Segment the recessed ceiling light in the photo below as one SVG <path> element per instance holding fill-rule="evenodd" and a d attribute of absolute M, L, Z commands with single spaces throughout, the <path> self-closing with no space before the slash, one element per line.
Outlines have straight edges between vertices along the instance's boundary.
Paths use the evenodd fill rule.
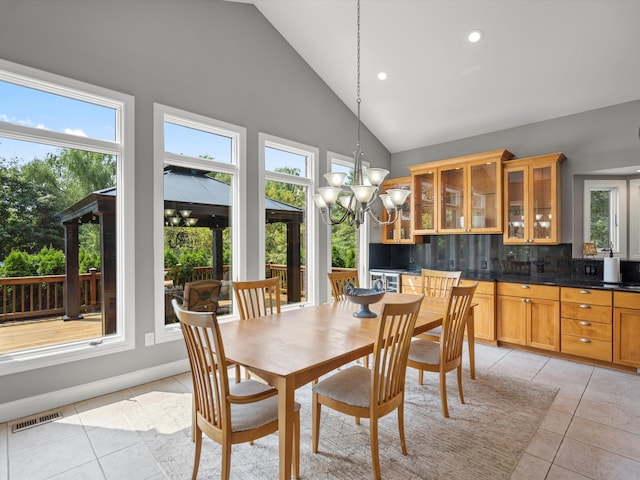
<path fill-rule="evenodd" d="M 386 80 L 387 78 L 387 74 L 384 72 L 379 72 L 377 76 L 379 80 Z"/>
<path fill-rule="evenodd" d="M 474 29 L 469 33 L 467 38 L 470 43 L 476 43 L 482 40 L 484 35 L 483 31 L 478 29 Z"/>

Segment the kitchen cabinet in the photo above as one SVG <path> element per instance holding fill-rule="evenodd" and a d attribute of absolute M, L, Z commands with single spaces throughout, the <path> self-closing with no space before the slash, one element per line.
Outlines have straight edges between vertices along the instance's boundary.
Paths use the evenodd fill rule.
<path fill-rule="evenodd" d="M 612 292 L 610 291 L 580 288 L 561 287 L 561 352 L 604 361 L 612 362 Z"/>
<path fill-rule="evenodd" d="M 412 204 L 412 214 L 414 234 L 500 233 L 503 231 L 502 210 L 502 169 L 503 161 L 512 158 L 513 154 L 504 149 L 465 156 L 446 160 L 410 166 L 408 170 L 412 171 L 414 198 Z"/>
<path fill-rule="evenodd" d="M 533 347 L 553 351 L 560 351 L 560 287 L 551 286 L 498 282 L 496 288 L 496 313 L 497 339 L 500 341 Z"/>
<path fill-rule="evenodd" d="M 504 181 L 505 195 L 504 210 L 505 222 L 503 235 L 505 244 L 555 244 L 560 243 L 561 180 L 560 171 L 560 166 L 565 157 L 562 153 L 551 154 L 505 162 L 504 173 Z"/>
<path fill-rule="evenodd" d="M 496 283 L 492 281 L 477 281 L 478 285 L 474 294 L 472 303 L 476 304 L 474 308 L 474 336 L 476 341 L 480 341 L 486 343 L 496 344 L 495 300 L 495 293 Z M 460 285 L 467 286 L 475 282 L 474 280 L 461 279 Z"/>
<path fill-rule="evenodd" d="M 422 279 L 421 275 L 414 275 L 402 274 L 402 279 L 401 281 L 402 285 L 401 289 L 402 293 L 409 294 L 422 294 L 423 287 L 422 283 Z"/>
<path fill-rule="evenodd" d="M 401 218 L 394 223 L 389 225 L 382 225 L 382 243 L 401 244 L 413 244 L 422 240 L 422 237 L 415 237 L 412 232 L 411 209 L 411 194 L 407 199 L 400 209 Z M 387 180 L 382 183 L 379 192 L 384 193 L 389 189 L 398 188 L 411 189 L 412 185 L 412 177 L 399 178 Z M 386 210 L 383 207 L 382 220 L 387 222 L 388 218 Z"/>
<path fill-rule="evenodd" d="M 613 321 L 614 338 L 613 343 L 614 347 L 613 352 L 613 362 L 617 364 L 640 368 L 640 293 L 628 292 L 619 292 L 617 291 L 613 293 L 613 302 L 614 306 Z"/>

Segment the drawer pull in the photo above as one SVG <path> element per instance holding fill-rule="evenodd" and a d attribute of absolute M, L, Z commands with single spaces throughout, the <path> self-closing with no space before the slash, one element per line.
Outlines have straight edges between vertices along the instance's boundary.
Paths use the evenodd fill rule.
<path fill-rule="evenodd" d="M 531 287 L 528 285 L 521 285 L 521 288 L 525 289 L 529 289 Z"/>
<path fill-rule="evenodd" d="M 590 294 L 592 293 L 588 290 L 585 290 L 584 289 L 580 290 L 580 293 L 583 294 Z"/>
<path fill-rule="evenodd" d="M 581 304 L 580 303 L 579 308 L 586 309 L 590 309 L 591 307 L 590 305 L 586 304 Z"/>
<path fill-rule="evenodd" d="M 591 340 L 587 338 L 582 338 L 581 337 L 580 342 L 585 343 L 591 343 Z"/>
<path fill-rule="evenodd" d="M 585 321 L 580 321 L 580 325 L 585 326 L 592 326 L 591 322 Z"/>

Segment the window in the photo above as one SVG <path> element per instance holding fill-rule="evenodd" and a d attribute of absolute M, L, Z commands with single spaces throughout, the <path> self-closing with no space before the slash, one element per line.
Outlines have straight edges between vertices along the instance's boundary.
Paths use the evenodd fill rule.
<path fill-rule="evenodd" d="M 134 265 L 134 193 L 133 137 L 134 101 L 130 96 L 8 62 L 0 61 L 0 172 L 3 179 L 0 206 L 4 212 L 0 221 L 0 319 L 7 327 L 28 330 L 28 324 L 38 326 L 21 344 L 5 345 L 0 350 L 0 374 L 22 371 L 114 352 L 134 347 L 135 276 Z M 33 282 L 15 281 L 15 277 L 34 278 Z M 61 330 L 47 334 L 46 329 L 57 325 Z"/>
<path fill-rule="evenodd" d="M 264 278 L 276 277 L 280 278 L 284 309 L 288 305 L 304 303 L 313 303 L 315 298 L 314 290 L 317 279 L 309 276 L 308 272 L 316 272 L 318 255 L 316 246 L 315 231 L 316 215 L 313 209 L 312 194 L 314 186 L 313 172 L 317 171 L 318 149 L 264 134 L 259 134 L 261 172 L 265 173 L 259 200 L 262 204 L 258 206 L 266 214 L 260 217 L 265 224 L 259 230 L 265 236 L 259 241 L 264 246 L 261 256 L 264 260 Z"/>
<path fill-rule="evenodd" d="M 584 180 L 584 241 L 594 243 L 599 251 L 604 251 L 612 248 L 615 255 L 626 257 L 627 253 L 626 236 L 627 238 L 627 214 L 626 210 L 627 200 L 627 186 L 625 180 Z"/>
<path fill-rule="evenodd" d="M 235 311 L 231 283 L 243 267 L 240 252 L 244 250 L 244 240 L 239 233 L 245 230 L 240 223 L 245 216 L 240 210 L 245 202 L 239 201 L 245 177 L 240 174 L 244 162 L 245 132 L 243 128 L 162 105 L 156 104 L 154 111 L 154 125 L 156 172 L 154 186 L 156 211 L 155 250 L 164 254 L 156 256 L 156 335 L 156 342 L 178 340 L 182 336 L 171 305 L 172 298 L 185 299 L 188 284 L 203 280 L 215 280 L 221 282 L 219 289 L 212 294 L 212 303 L 220 319 L 231 318 Z"/>
<path fill-rule="evenodd" d="M 640 260 L 640 216 L 636 214 L 629 216 L 629 236 L 630 240 L 629 245 L 629 252 L 628 259 Z M 640 204 L 640 179 L 634 179 L 629 181 L 629 204 L 636 207 Z"/>

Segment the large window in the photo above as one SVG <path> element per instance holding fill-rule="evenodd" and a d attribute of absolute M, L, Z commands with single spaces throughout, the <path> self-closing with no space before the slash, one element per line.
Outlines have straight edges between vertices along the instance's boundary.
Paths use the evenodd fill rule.
<path fill-rule="evenodd" d="M 260 196 L 260 207 L 265 213 L 262 217 L 265 226 L 259 230 L 264 232 L 263 251 L 265 278 L 279 277 L 284 305 L 313 302 L 315 279 L 309 272 L 315 272 L 318 258 L 314 232 L 315 228 L 314 222 L 308 220 L 315 217 L 311 199 L 314 183 L 314 173 L 317 169 L 318 149 L 275 137 L 259 134 L 260 158 L 264 174 L 263 191 Z"/>
<path fill-rule="evenodd" d="M 2 187 L 0 194 L 0 305 L 0 373 L 10 373 L 133 348 L 135 283 L 133 250 L 134 240 L 133 97 L 0 60 L 0 172 Z"/>
<path fill-rule="evenodd" d="M 232 279 L 238 279 L 243 260 L 239 252 L 243 251 L 240 221 L 244 216 L 239 209 L 246 203 L 239 201 L 243 179 L 240 174 L 244 156 L 245 132 L 243 128 L 162 105 L 155 105 L 155 151 L 156 163 L 155 199 L 156 213 L 155 249 L 163 255 L 156 255 L 157 300 L 156 305 L 156 341 L 174 340 L 182 337 L 171 305 L 174 298 L 187 307 L 196 310 L 214 310 L 220 319 L 234 315 L 234 300 L 231 287 Z M 202 301 L 194 298 L 194 283 L 198 281 L 197 292 Z"/>
<path fill-rule="evenodd" d="M 623 180 L 585 180 L 584 185 L 584 241 L 594 243 L 600 252 L 612 248 L 615 255 L 627 257 L 627 182 Z"/>

